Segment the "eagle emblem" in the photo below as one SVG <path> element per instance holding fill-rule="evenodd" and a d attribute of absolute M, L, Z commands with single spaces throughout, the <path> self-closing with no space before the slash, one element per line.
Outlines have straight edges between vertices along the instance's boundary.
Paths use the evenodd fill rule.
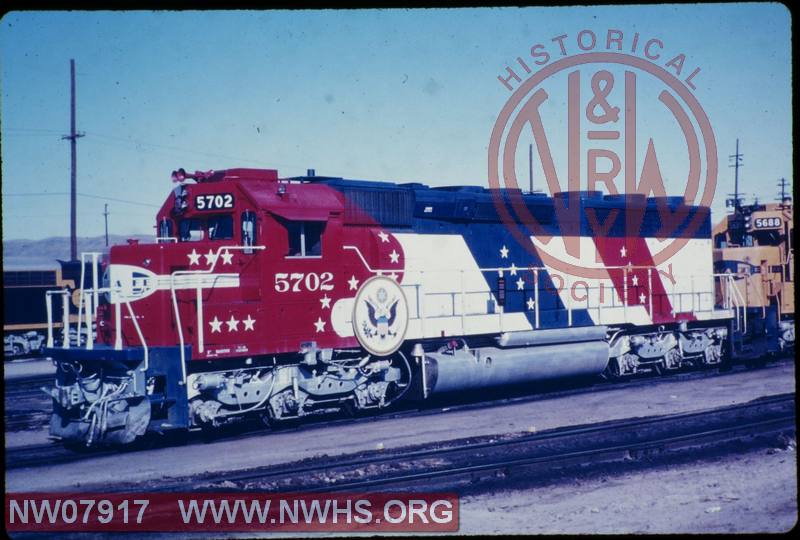
<path fill-rule="evenodd" d="M 387 290 L 383 287 L 379 287 L 374 298 L 367 297 L 365 301 L 367 305 L 368 313 L 368 322 L 364 321 L 365 329 L 365 333 L 372 337 L 377 335 L 380 339 L 384 339 L 388 336 L 394 337 L 397 332 L 392 332 L 392 328 L 397 316 L 397 307 L 398 299 L 394 298 L 389 300 Z M 371 328 L 366 327 L 369 324 Z"/>
<path fill-rule="evenodd" d="M 363 347 L 373 354 L 382 356 L 391 354 L 399 348 L 404 338 L 408 322 L 408 309 L 405 295 L 399 284 L 390 278 L 379 275 L 368 280 L 363 284 L 356 297 L 354 307 L 353 324 L 356 336 Z"/>

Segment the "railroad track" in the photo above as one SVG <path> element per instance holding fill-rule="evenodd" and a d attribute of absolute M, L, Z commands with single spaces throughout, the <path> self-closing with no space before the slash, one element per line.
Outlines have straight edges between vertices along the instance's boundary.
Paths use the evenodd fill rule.
<path fill-rule="evenodd" d="M 731 376 L 750 370 L 743 364 L 736 364 L 728 372 L 712 369 L 689 371 L 659 377 L 647 376 L 619 381 L 608 381 L 595 378 L 592 382 L 569 380 L 549 384 L 553 389 L 531 393 L 531 388 L 514 390 L 518 395 L 496 399 L 486 399 L 486 391 L 478 402 L 475 395 L 466 394 L 458 398 L 442 399 L 426 403 L 424 407 L 415 408 L 407 403 L 403 408 L 386 411 L 378 415 L 354 418 L 329 417 L 309 418 L 305 423 L 298 425 L 278 426 L 273 429 L 279 432 L 312 430 L 361 422 L 379 422 L 411 417 L 422 417 L 446 412 L 476 410 L 573 396 L 591 392 L 601 392 L 631 388 L 637 388 L 664 383 L 676 383 L 693 380 Z M 112 449 L 90 449 L 80 452 L 66 448 L 60 442 L 6 448 L 6 467 L 10 469 L 68 463 L 128 452 L 144 451 L 150 449 L 209 441 L 208 436 L 195 433 L 187 434 L 162 437 L 154 435 L 134 446 Z M 240 425 L 212 436 L 212 441 L 233 441 L 268 433 L 262 423 L 253 422 Z M 31 416 L 10 419 L 7 411 L 6 425 L 22 424 L 30 418 L 42 419 L 42 426 L 47 423 L 49 413 L 39 411 Z M 759 369 L 776 369 L 794 358 L 784 358 L 776 362 L 772 362 Z"/>
<path fill-rule="evenodd" d="M 41 393 L 40 387 L 53 384 L 53 375 L 37 375 L 29 377 L 10 379 L 4 381 L 4 394 L 6 397 L 11 396 L 22 396 L 35 393 Z"/>
<path fill-rule="evenodd" d="M 33 376 L 24 378 L 12 379 L 4 382 L 3 391 L 5 406 L 4 417 L 5 431 L 9 432 L 40 428 L 48 423 L 50 415 L 50 399 L 45 393 L 41 391 L 41 387 L 52 384 L 52 376 Z"/>
<path fill-rule="evenodd" d="M 774 436 L 795 432 L 795 393 L 757 399 L 747 403 L 693 412 L 614 421 L 591 425 L 561 428 L 538 433 L 453 441 L 436 446 L 421 446 L 388 452 L 374 451 L 351 456 L 307 460 L 303 462 L 236 472 L 223 472 L 158 482 L 157 486 L 123 486 L 123 490 L 142 490 L 185 491 L 188 484 L 198 491 L 243 490 L 266 492 L 330 492 L 393 489 L 455 489 L 483 482 L 574 466 L 634 460 L 641 457 L 702 447 L 755 437 Z"/>

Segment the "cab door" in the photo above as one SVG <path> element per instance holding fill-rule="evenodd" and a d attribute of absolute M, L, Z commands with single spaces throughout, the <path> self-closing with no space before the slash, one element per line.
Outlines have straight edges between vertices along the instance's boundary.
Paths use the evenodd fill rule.
<path fill-rule="evenodd" d="M 277 262 L 274 274 L 274 290 L 278 325 L 286 350 L 297 351 L 302 343 L 314 340 L 331 331 L 329 318 L 330 302 L 334 277 L 330 262 L 331 257 L 325 252 L 331 250 L 326 239 L 330 225 L 327 221 L 317 220 L 294 220 L 278 218 L 285 238 L 285 249 Z"/>

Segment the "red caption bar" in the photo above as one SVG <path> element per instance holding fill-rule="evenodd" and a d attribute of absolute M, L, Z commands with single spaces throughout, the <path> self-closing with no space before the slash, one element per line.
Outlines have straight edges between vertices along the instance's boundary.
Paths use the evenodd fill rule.
<path fill-rule="evenodd" d="M 458 530 L 458 496 L 451 493 L 431 493 L 319 494 L 285 495 L 249 493 L 144 493 L 122 494 L 60 493 L 7 493 L 5 500 L 5 525 L 8 532 L 25 531 L 132 531 L 171 532 L 194 531 L 246 531 L 325 532 L 348 531 L 386 532 L 453 532 Z"/>

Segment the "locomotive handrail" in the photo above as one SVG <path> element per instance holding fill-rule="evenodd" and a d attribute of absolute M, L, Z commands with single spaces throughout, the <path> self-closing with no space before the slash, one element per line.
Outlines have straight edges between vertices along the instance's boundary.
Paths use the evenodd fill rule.
<path fill-rule="evenodd" d="M 98 290 L 98 276 L 97 267 L 98 259 L 102 254 L 99 252 L 81 252 L 81 270 L 79 287 L 84 291 L 85 277 L 85 269 L 87 256 L 91 255 L 92 261 L 92 290 Z M 81 293 L 79 301 L 77 322 L 78 334 L 80 334 L 80 329 L 82 321 L 84 297 L 83 293 Z M 93 306 L 98 306 L 98 297 L 95 292 L 93 295 Z M 91 318 L 91 313 L 87 313 L 87 320 Z"/>
<path fill-rule="evenodd" d="M 77 327 L 78 331 L 78 345 L 80 345 L 81 312 L 82 307 L 85 303 L 87 304 L 86 323 L 87 336 L 92 336 L 87 338 L 87 349 L 93 349 L 93 336 L 94 336 L 92 327 L 93 315 L 95 307 L 92 303 L 91 298 L 87 301 L 87 295 L 93 290 L 89 289 L 82 289 L 80 293 L 79 308 L 79 314 Z"/>
<path fill-rule="evenodd" d="M 370 266 L 357 246 L 349 245 L 342 245 L 343 249 L 355 251 L 364 266 L 369 272 L 376 273 L 399 273 L 422 272 L 422 270 L 407 271 L 396 268 L 376 269 Z M 481 267 L 475 270 L 481 272 L 489 272 L 510 271 L 515 270 L 516 272 L 549 270 L 544 266 L 540 266 L 536 267 L 532 266 L 518 267 L 503 266 L 499 267 Z M 649 269 L 654 269 L 659 271 L 658 266 L 652 265 L 620 265 L 616 266 L 599 266 L 592 269 L 605 270 L 627 270 L 638 269 L 642 270 Z M 426 269 L 424 272 L 447 272 L 466 271 L 462 268 L 453 267 L 455 268 L 444 268 Z"/>
<path fill-rule="evenodd" d="M 733 299 L 734 307 L 736 314 L 737 327 L 741 316 L 742 320 L 742 329 L 745 334 L 747 331 L 747 305 L 746 298 L 735 284 L 735 280 L 742 279 L 747 280 L 751 275 L 743 273 L 716 273 L 711 276 L 725 281 L 726 285 L 725 290 L 727 294 L 726 302 L 730 307 L 731 298 Z"/>
<path fill-rule="evenodd" d="M 414 283 L 407 280 L 399 286 L 406 288 L 414 287 L 416 300 L 417 316 L 424 328 L 426 320 L 444 317 L 460 317 L 485 315 L 481 312 L 468 314 L 464 307 L 467 295 L 492 295 L 492 290 L 483 289 L 472 291 L 464 289 L 464 276 L 466 272 L 482 273 L 489 272 L 509 272 L 515 275 L 529 271 L 533 273 L 533 305 L 534 328 L 539 329 L 541 324 L 540 314 L 542 310 L 539 295 L 539 271 L 549 271 L 545 266 L 531 266 L 520 268 L 507 266 L 499 267 L 485 267 L 468 270 L 461 268 L 440 268 L 420 270 L 402 270 L 395 268 L 372 268 L 357 246 L 345 245 L 344 249 L 355 251 L 365 269 L 374 274 L 382 275 L 403 273 L 407 278 L 415 274 Z M 654 271 L 664 274 L 667 272 L 654 265 L 630 265 L 604 266 L 596 268 L 608 271 L 622 271 L 624 275 L 621 294 L 617 305 L 617 294 L 611 294 L 610 306 L 602 302 L 594 306 L 591 300 L 593 292 L 604 290 L 603 286 L 593 287 L 584 282 L 586 297 L 578 301 L 577 306 L 571 294 L 562 297 L 563 308 L 567 313 L 567 326 L 573 326 L 573 312 L 575 308 L 596 310 L 598 323 L 604 319 L 604 310 L 621 308 L 623 320 L 627 321 L 629 313 L 629 289 L 628 276 L 631 271 L 638 270 L 647 271 L 647 287 L 648 301 L 645 307 L 651 320 L 655 313 L 655 299 L 653 288 Z M 696 288 L 696 280 L 699 276 L 681 276 L 690 280 L 691 291 L 680 291 L 676 289 L 676 280 L 672 280 L 672 291 L 663 293 L 667 298 L 671 298 L 676 312 L 685 312 L 683 305 L 687 297 L 691 299 L 691 311 L 714 311 L 714 286 L 708 291 Z M 453 283 L 457 278 L 462 288 L 458 291 L 446 291 L 422 292 L 423 274 L 436 273 L 459 273 L 459 277 L 454 276 Z M 423 310 L 423 299 L 442 295 L 450 298 L 449 314 L 433 315 Z M 577 277 L 566 279 L 562 286 L 568 288 L 576 287 L 582 280 Z M 504 306 L 498 306 L 497 314 L 503 327 Z M 456 295 L 460 296 L 462 309 L 460 313 L 456 310 Z M 599 280 L 603 282 L 613 278 L 609 277 Z"/>
<path fill-rule="evenodd" d="M 533 285 L 517 291 L 509 290 L 508 294 L 522 292 L 527 295 L 532 292 L 533 300 L 529 307 L 532 312 L 534 329 L 539 329 L 541 325 L 541 315 L 539 272 L 549 270 L 542 266 L 531 266 L 520 268 L 508 266 L 498 267 L 485 267 L 466 270 L 462 268 L 440 268 L 420 270 L 403 270 L 395 268 L 372 268 L 356 245 L 344 245 L 344 249 L 355 251 L 365 269 L 374 274 L 383 275 L 403 274 L 406 280 L 399 286 L 415 290 L 416 317 L 424 329 L 428 320 L 456 317 L 461 319 L 463 328 L 467 316 L 478 316 L 491 314 L 481 310 L 471 313 L 467 311 L 468 300 L 475 295 L 489 295 L 488 299 L 497 301 L 492 289 L 468 290 L 466 284 L 465 273 L 481 274 L 488 272 L 509 272 L 514 275 L 533 272 Z M 653 289 L 654 271 L 669 276 L 673 275 L 655 265 L 628 265 L 596 267 L 608 271 L 621 271 L 623 275 L 622 290 L 616 294 L 612 292 L 609 301 L 595 303 L 598 292 L 602 296 L 606 282 L 613 278 L 609 277 L 601 279 L 599 286 L 592 287 L 578 276 L 565 276 L 559 290 L 572 289 L 577 286 L 586 293 L 582 299 L 573 298 L 571 291 L 561 298 L 563 307 L 557 308 L 566 311 L 567 327 L 574 324 L 573 313 L 576 308 L 596 311 L 598 323 L 607 321 L 606 313 L 619 309 L 624 321 L 628 321 L 630 309 L 637 304 L 629 304 L 629 286 L 628 277 L 633 270 L 647 271 L 647 304 L 641 304 L 651 320 L 655 315 L 658 298 L 666 296 L 672 304 L 675 313 L 689 311 L 714 311 L 714 285 L 708 290 L 697 287 L 698 275 L 682 276 L 690 290 L 678 290 L 676 279 L 672 279 L 672 291 L 657 295 Z M 461 284 L 461 290 L 433 291 L 422 291 L 424 275 L 431 273 L 457 273 L 450 282 Z M 433 308 L 435 313 L 427 313 L 424 304 L 426 299 L 438 297 L 450 298 L 448 304 L 439 304 Z M 493 313 L 497 315 L 501 329 L 505 327 L 504 320 L 505 306 L 501 305 Z M 684 304 L 691 304 L 691 308 L 684 309 Z"/>
<path fill-rule="evenodd" d="M 87 332 L 87 349 L 93 349 L 94 333 L 91 327 L 94 308 L 98 303 L 98 296 L 102 293 L 112 293 L 119 296 L 118 301 L 114 302 L 116 325 L 115 350 L 122 349 L 121 330 L 122 325 L 120 307 L 125 303 L 144 351 L 144 371 L 149 367 L 149 348 L 129 300 L 122 298 L 123 287 L 98 287 L 97 263 L 100 253 L 94 252 L 86 252 L 81 255 L 82 266 L 81 275 L 81 287 L 85 278 L 85 264 L 87 256 L 91 256 L 93 268 L 93 288 L 81 288 L 79 304 L 78 333 L 78 346 L 80 346 L 80 329 L 82 321 L 84 304 L 87 306 L 86 320 Z M 185 343 L 177 300 L 175 285 L 175 277 L 181 275 L 193 275 L 212 274 L 223 252 L 231 250 L 251 251 L 267 249 L 263 244 L 258 246 L 221 246 L 217 248 L 211 267 L 204 270 L 181 270 L 170 273 L 170 289 L 179 335 L 182 365 L 182 384 L 186 383 Z M 63 338 L 62 348 L 69 348 L 69 320 L 68 289 L 46 292 L 46 305 L 48 321 L 48 335 L 47 346 L 53 348 L 52 294 L 62 296 Z M 198 294 L 198 331 L 200 350 L 203 351 L 202 296 L 201 291 L 204 287 L 200 284 L 197 288 Z M 237 276 L 235 273 L 220 274 L 217 278 Z"/>
<path fill-rule="evenodd" d="M 58 295 L 62 297 L 62 348 L 69 348 L 69 307 L 68 303 L 69 291 L 65 289 L 46 291 L 45 295 L 48 320 L 48 330 L 47 347 L 52 349 L 54 345 L 53 332 L 52 309 L 52 303 L 51 296 Z"/>
<path fill-rule="evenodd" d="M 140 371 L 146 372 L 149 367 L 149 350 L 143 334 L 137 320 L 129 301 L 125 300 L 124 302 L 127 307 L 129 313 L 141 343 L 142 343 L 144 354 L 144 364 Z M 118 328 L 117 331 L 119 333 L 122 331 Z"/>
<path fill-rule="evenodd" d="M 100 287 L 91 289 L 82 289 L 80 303 L 92 301 L 85 298 L 91 296 L 96 296 L 107 293 L 119 295 L 118 301 L 113 303 L 115 307 L 115 325 L 116 329 L 115 350 L 121 350 L 122 346 L 121 333 L 122 328 L 120 306 L 125 303 L 143 348 L 144 364 L 140 371 L 147 371 L 149 364 L 149 348 L 129 300 L 122 298 L 123 287 Z M 48 318 L 48 347 L 52 347 L 52 333 L 50 315 L 52 308 L 49 298 L 50 294 L 68 295 L 68 290 L 48 291 L 47 296 Z M 87 336 L 86 349 L 92 350 L 95 336 L 90 315 L 94 310 L 90 308 L 87 312 L 86 325 Z M 77 346 L 80 347 L 80 326 L 78 326 L 77 339 Z M 69 348 L 69 343 L 65 336 L 65 343 L 63 348 Z M 65 322 L 68 326 L 68 321 L 65 317 Z M 68 328 L 64 335 L 68 335 Z"/>
<path fill-rule="evenodd" d="M 185 340 L 182 328 L 182 324 L 179 311 L 175 286 L 175 277 L 179 275 L 195 275 L 212 274 L 223 251 L 234 250 L 263 250 L 267 247 L 263 245 L 254 246 L 220 246 L 213 257 L 213 261 L 210 267 L 204 270 L 179 270 L 175 271 L 170 274 L 170 287 L 171 295 L 180 345 L 180 349 L 182 376 L 181 384 L 185 385 L 187 380 L 187 372 L 185 354 Z M 202 315 L 202 285 L 198 283 L 197 290 L 197 319 L 198 347 L 201 353 L 204 351 L 204 333 Z M 231 273 L 221 274 L 217 278 L 235 276 L 239 274 Z"/>

